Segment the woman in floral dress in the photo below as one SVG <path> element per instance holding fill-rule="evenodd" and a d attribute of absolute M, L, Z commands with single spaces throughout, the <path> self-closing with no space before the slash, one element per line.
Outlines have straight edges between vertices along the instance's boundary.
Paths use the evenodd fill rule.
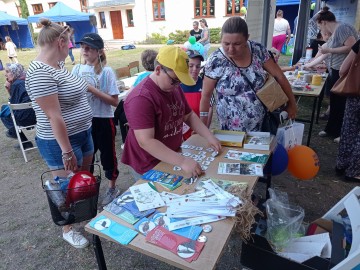
<path fill-rule="evenodd" d="M 289 83 L 280 68 L 270 56 L 266 48 L 262 45 L 256 42 L 248 40 L 249 35 L 247 25 L 245 21 L 239 17 L 232 17 L 225 22 L 222 28 L 222 35 L 221 39 L 222 47 L 216 50 L 209 58 L 205 66 L 205 75 L 203 83 L 202 99 L 200 105 L 200 115 L 203 122 L 207 123 L 209 105 L 212 92 L 216 89 L 217 99 L 216 107 L 220 125 L 222 130 L 251 131 L 260 131 L 265 113 L 264 107 L 255 94 L 265 83 L 267 78 L 267 72 L 274 76 L 289 99 L 286 109 L 291 120 L 296 117 L 296 102 Z"/>

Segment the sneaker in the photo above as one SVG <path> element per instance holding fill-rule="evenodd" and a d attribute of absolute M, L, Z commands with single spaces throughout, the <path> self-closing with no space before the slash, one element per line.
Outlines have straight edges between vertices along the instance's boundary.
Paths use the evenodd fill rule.
<path fill-rule="evenodd" d="M 73 60 L 72 65 L 75 65 L 75 61 L 74 62 Z"/>
<path fill-rule="evenodd" d="M 121 144 L 121 149 L 124 150 L 124 144 Z"/>
<path fill-rule="evenodd" d="M 6 137 L 12 138 L 13 139 L 17 139 L 17 135 L 13 133 L 11 133 L 8 129 L 6 132 Z"/>
<path fill-rule="evenodd" d="M 63 230 L 63 239 L 69 243 L 71 245 L 76 248 L 84 248 L 88 246 L 89 245 L 89 241 L 79 232 L 77 232 L 72 229 L 65 233 Z"/>
<path fill-rule="evenodd" d="M 325 137 L 329 135 L 324 131 L 320 131 L 318 135 L 321 137 Z"/>
<path fill-rule="evenodd" d="M 340 137 L 338 137 L 334 139 L 334 143 L 339 143 L 340 141 Z"/>
<path fill-rule="evenodd" d="M 120 193 L 120 191 L 118 189 L 114 188 L 108 188 L 107 192 L 106 192 L 104 197 L 102 201 L 102 205 L 104 206 L 108 204 L 114 200 Z"/>

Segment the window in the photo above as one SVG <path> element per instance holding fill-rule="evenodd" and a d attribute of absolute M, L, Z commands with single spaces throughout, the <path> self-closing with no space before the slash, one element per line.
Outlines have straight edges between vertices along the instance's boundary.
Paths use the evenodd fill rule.
<path fill-rule="evenodd" d="M 58 3 L 56 2 L 49 2 L 48 4 L 50 9 L 56 5 Z"/>
<path fill-rule="evenodd" d="M 226 16 L 236 15 L 240 15 L 240 10 L 243 5 L 243 1 L 241 0 L 226 0 Z"/>
<path fill-rule="evenodd" d="M 213 17 L 215 14 L 215 8 L 214 4 L 215 0 L 195 0 L 195 13 L 194 17 L 196 18 L 203 17 Z"/>
<path fill-rule="evenodd" d="M 132 10 L 126 10 L 127 19 L 128 27 L 133 27 L 134 25 L 133 17 L 133 13 Z"/>
<path fill-rule="evenodd" d="M 42 4 L 33 4 L 32 6 L 34 14 L 34 15 L 38 14 L 43 13 L 43 9 Z M 36 26 L 37 24 L 37 28 L 41 28 L 41 24 L 37 23 Z"/>
<path fill-rule="evenodd" d="M 88 0 L 80 0 L 80 6 L 81 12 L 86 12 L 87 14 L 88 10 L 87 11 L 88 4 Z"/>
<path fill-rule="evenodd" d="M 152 0 L 153 8 L 154 20 L 165 20 L 165 11 L 164 0 Z"/>
<path fill-rule="evenodd" d="M 99 12 L 100 24 L 101 28 L 106 28 L 106 23 L 105 16 L 104 12 Z"/>

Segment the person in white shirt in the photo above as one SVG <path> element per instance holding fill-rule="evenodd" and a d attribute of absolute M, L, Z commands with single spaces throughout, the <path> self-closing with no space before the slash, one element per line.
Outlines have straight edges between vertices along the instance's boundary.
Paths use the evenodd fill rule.
<path fill-rule="evenodd" d="M 18 63 L 17 57 L 16 46 L 12 41 L 10 37 L 8 36 L 5 37 L 6 42 L 5 47 L 7 51 L 8 56 L 12 64 L 13 63 Z"/>
<path fill-rule="evenodd" d="M 118 98 L 119 92 L 116 83 L 116 77 L 111 67 L 106 66 L 106 58 L 103 39 L 97 33 L 88 33 L 83 36 L 81 40 L 77 43 L 81 45 L 81 56 L 84 60 L 84 64 L 79 64 L 74 67 L 72 71 L 73 75 L 83 78 L 88 84 L 88 89 L 87 98 L 93 113 L 92 126 L 92 136 L 94 144 L 94 153 L 100 150 L 100 159 L 105 173 L 105 177 L 109 180 L 107 191 L 102 201 L 102 205 L 106 205 L 114 199 L 119 192 L 115 187 L 116 180 L 119 174 L 117 156 L 116 158 L 115 140 L 116 130 L 114 120 L 114 112 L 112 106 L 115 107 L 119 104 Z"/>
<path fill-rule="evenodd" d="M 272 47 L 276 48 L 280 52 L 285 42 L 288 43 L 290 39 L 291 35 L 291 31 L 289 23 L 286 19 L 283 18 L 283 12 L 282 10 L 278 10 L 276 14 L 276 18 L 274 22 L 274 29 L 273 34 Z"/>

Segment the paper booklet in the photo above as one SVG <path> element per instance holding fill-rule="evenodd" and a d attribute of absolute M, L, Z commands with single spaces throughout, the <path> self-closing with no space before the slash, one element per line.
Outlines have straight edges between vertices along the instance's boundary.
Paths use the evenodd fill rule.
<path fill-rule="evenodd" d="M 235 150 L 228 150 L 228 151 L 225 156 L 225 158 L 226 158 L 234 160 L 244 161 L 253 162 L 257 163 L 266 164 L 267 161 L 270 155 L 257 153 L 246 152 Z"/>
<path fill-rule="evenodd" d="M 205 177 L 203 177 L 196 183 L 195 190 L 197 190 L 198 191 L 203 189 L 204 181 L 208 180 L 210 179 L 220 187 L 226 191 L 230 191 L 228 190 L 235 186 L 241 188 L 242 190 L 246 190 L 248 186 L 248 184 L 247 182 L 243 182 L 233 181 L 221 179 Z"/>
<path fill-rule="evenodd" d="M 131 186 L 129 189 L 134 198 L 134 200 L 139 210 L 142 211 L 153 209 L 160 207 L 165 206 L 164 202 L 161 198 L 159 193 L 151 188 L 148 182 L 140 185 Z"/>
<path fill-rule="evenodd" d="M 149 170 L 149 171 L 143 174 L 142 179 L 167 184 L 165 185 L 170 185 L 175 186 L 182 180 L 183 176 L 181 176 L 164 172 L 156 170 Z"/>
<path fill-rule="evenodd" d="M 148 233 L 146 237 L 146 241 L 169 251 L 175 254 L 189 262 L 196 260 L 199 256 L 202 250 L 205 245 L 205 243 L 192 240 L 193 239 L 186 238 L 169 231 L 163 227 L 158 226 Z"/>
<path fill-rule="evenodd" d="M 263 168 L 261 164 L 254 164 L 234 163 L 226 163 L 220 162 L 218 168 L 218 174 L 237 175 L 261 176 L 263 176 Z"/>
<path fill-rule="evenodd" d="M 131 242 L 134 237 L 139 233 L 110 219 L 105 216 L 101 215 L 94 219 L 89 223 L 90 227 L 91 227 L 100 232 L 108 236 L 121 244 L 126 245 Z"/>
<path fill-rule="evenodd" d="M 249 132 L 247 135 L 244 145 L 244 149 L 264 150 L 269 150 L 273 147 L 272 146 L 276 140 L 274 140 L 275 136 L 272 135 L 268 132 Z"/>

